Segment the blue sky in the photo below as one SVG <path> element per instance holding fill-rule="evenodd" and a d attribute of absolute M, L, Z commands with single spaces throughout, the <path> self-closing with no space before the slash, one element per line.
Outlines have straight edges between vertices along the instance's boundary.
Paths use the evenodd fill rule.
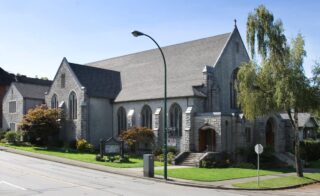
<path fill-rule="evenodd" d="M 293 0 L 283 1 L 223 0 L 219 1 L 211 0 L 103 0 L 16 0 L 0 0 L 0 66 L 9 72 L 24 74 L 32 77 L 36 76 L 53 78 L 63 57 L 67 57 L 70 62 L 81 63 L 86 63 L 154 48 L 154 44 L 146 38 L 133 38 L 130 32 L 134 30 L 140 30 L 152 36 L 163 46 L 192 40 L 232 31 L 234 24 L 233 19 L 237 19 L 238 27 L 245 43 L 246 21 L 249 12 L 262 3 L 274 14 L 275 18 L 279 18 L 283 21 L 287 38 L 291 39 L 300 33 L 304 36 L 306 43 L 307 58 L 305 60 L 305 71 L 310 77 L 310 70 L 316 59 L 320 60 L 320 39 L 318 35 L 320 31 L 319 12 L 320 3 L 316 1 L 301 1 Z"/>

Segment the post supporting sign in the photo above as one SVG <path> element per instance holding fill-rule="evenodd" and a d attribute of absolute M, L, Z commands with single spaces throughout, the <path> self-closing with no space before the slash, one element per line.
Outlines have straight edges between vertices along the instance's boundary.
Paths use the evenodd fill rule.
<path fill-rule="evenodd" d="M 263 146 L 260 144 L 256 144 L 255 147 L 255 151 L 257 154 L 257 172 L 258 184 L 258 188 L 260 185 L 259 171 L 260 167 L 260 155 L 263 151 Z"/>

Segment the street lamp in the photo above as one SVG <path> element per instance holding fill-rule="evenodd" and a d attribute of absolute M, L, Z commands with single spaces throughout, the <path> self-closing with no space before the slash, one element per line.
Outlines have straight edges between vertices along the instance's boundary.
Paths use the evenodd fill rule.
<path fill-rule="evenodd" d="M 151 39 L 157 46 L 161 53 L 163 59 L 164 65 L 164 100 L 163 98 L 164 104 L 164 110 L 163 114 L 164 122 L 164 160 L 164 179 L 167 180 L 167 116 L 166 118 L 167 112 L 167 70 L 165 57 L 163 52 L 161 48 L 157 42 L 150 36 L 141 32 L 137 31 L 133 31 L 132 34 L 132 35 L 136 37 L 141 36 L 145 36 Z"/>

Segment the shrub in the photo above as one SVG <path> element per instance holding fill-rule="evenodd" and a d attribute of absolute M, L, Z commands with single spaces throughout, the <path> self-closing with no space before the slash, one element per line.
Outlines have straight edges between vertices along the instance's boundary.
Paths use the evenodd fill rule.
<path fill-rule="evenodd" d="M 80 139 L 76 141 L 76 149 L 80 152 L 93 152 L 93 148 L 92 144 L 88 143 L 85 139 Z"/>
<path fill-rule="evenodd" d="M 175 154 L 172 152 L 168 152 L 167 156 L 167 160 L 170 164 L 171 163 L 173 162 L 175 158 Z"/>
<path fill-rule="evenodd" d="M 168 146 L 167 148 L 168 154 L 170 152 L 174 154 L 178 153 L 177 152 L 177 150 L 175 146 Z"/>
<path fill-rule="evenodd" d="M 236 150 L 236 153 L 244 157 L 245 158 L 244 161 L 252 164 L 256 165 L 257 161 L 257 155 L 254 150 L 254 146 L 250 146 L 252 147 L 242 148 L 240 148 Z M 274 155 L 274 149 L 271 147 L 267 147 L 269 146 L 265 147 L 264 146 L 264 151 L 260 156 L 260 162 L 262 165 L 266 163 L 271 163 L 275 161 L 276 159 Z"/>
<path fill-rule="evenodd" d="M 229 160 L 212 160 L 208 159 L 206 160 L 202 160 L 200 164 L 200 167 L 203 168 L 225 168 L 229 167 L 230 163 Z"/>
<path fill-rule="evenodd" d="M 0 140 L 4 139 L 5 137 L 5 135 L 7 131 L 2 129 L 0 129 Z"/>
<path fill-rule="evenodd" d="M 201 161 L 199 166 L 202 168 L 224 168 L 229 167 L 231 163 L 230 158 L 228 153 L 222 152 L 223 153 L 216 154 L 210 155 L 212 156 L 208 156 L 204 159 L 202 160 Z"/>
<path fill-rule="evenodd" d="M 23 116 L 23 119 L 19 127 L 20 128 L 31 143 L 41 145 L 46 145 L 49 137 L 53 136 L 57 134 L 59 129 L 59 123 L 58 119 L 60 114 L 60 110 L 56 109 L 52 109 L 48 108 L 45 104 L 40 106 L 35 107 L 37 108 L 31 109 L 29 110 L 26 115 Z"/>
<path fill-rule="evenodd" d="M 235 168 L 241 168 L 250 169 L 254 169 L 257 167 L 255 165 L 251 163 L 241 162 L 239 163 L 233 164 L 232 167 Z"/>
<path fill-rule="evenodd" d="M 161 147 L 159 147 L 155 149 L 153 153 L 155 157 L 163 153 L 163 152 Z"/>
<path fill-rule="evenodd" d="M 69 142 L 64 145 L 68 147 L 68 148 L 77 149 L 76 144 L 77 144 L 77 140 L 73 140 Z"/>
<path fill-rule="evenodd" d="M 151 129 L 144 127 L 133 127 L 125 131 L 120 134 L 120 138 L 127 144 L 135 151 L 137 146 L 136 144 L 141 142 L 142 143 L 154 144 L 154 133 Z"/>
<path fill-rule="evenodd" d="M 116 160 L 115 156 L 111 155 L 108 155 L 106 161 L 107 162 L 114 162 Z"/>
<path fill-rule="evenodd" d="M 120 155 L 116 155 L 115 157 L 114 155 L 114 162 L 125 163 L 129 163 L 130 161 L 129 160 L 129 156 L 128 155 L 124 155 L 122 158 Z"/>
<path fill-rule="evenodd" d="M 5 133 L 5 138 L 8 143 L 16 143 L 14 142 L 18 141 L 18 134 L 14 131 L 9 131 Z"/>
<path fill-rule="evenodd" d="M 168 163 L 172 163 L 173 162 L 175 158 L 175 154 L 171 153 L 173 152 L 168 152 L 167 157 L 167 161 Z M 155 161 L 164 162 L 164 155 L 162 154 L 157 155 L 159 156 L 155 156 Z"/>
<path fill-rule="evenodd" d="M 106 160 L 99 154 L 97 154 L 96 157 L 96 161 L 99 161 L 104 162 Z"/>
<path fill-rule="evenodd" d="M 164 155 L 162 154 L 157 155 L 159 156 L 155 156 L 155 161 L 164 162 Z"/>
<path fill-rule="evenodd" d="M 306 141 L 301 141 L 300 145 L 301 147 L 300 151 L 301 155 L 301 158 L 307 161 L 315 161 L 320 159 L 320 141 L 312 140 L 304 140 Z"/>

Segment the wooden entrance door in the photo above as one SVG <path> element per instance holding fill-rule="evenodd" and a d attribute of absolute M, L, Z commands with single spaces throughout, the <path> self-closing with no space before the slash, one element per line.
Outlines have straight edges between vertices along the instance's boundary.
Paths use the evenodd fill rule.
<path fill-rule="evenodd" d="M 208 151 L 215 151 L 216 145 L 216 134 L 214 130 L 214 129 L 209 128 L 211 129 L 200 129 L 199 132 L 199 152 Z"/>
<path fill-rule="evenodd" d="M 274 147 L 274 128 L 271 120 L 270 118 L 267 122 L 266 129 L 266 145 L 272 147 Z"/>

